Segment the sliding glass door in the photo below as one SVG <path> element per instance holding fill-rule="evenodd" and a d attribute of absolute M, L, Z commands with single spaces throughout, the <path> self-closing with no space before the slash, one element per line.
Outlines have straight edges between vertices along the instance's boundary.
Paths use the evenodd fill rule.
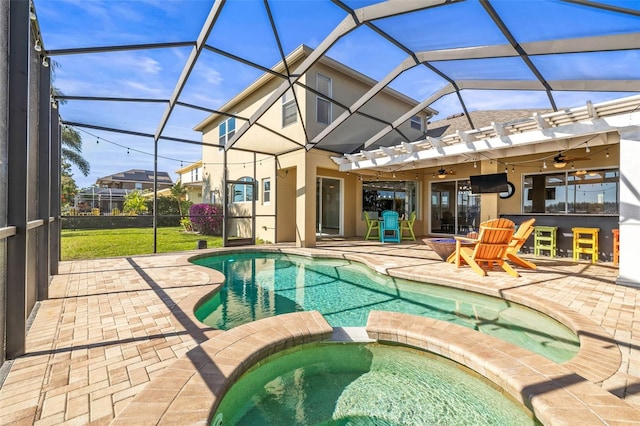
<path fill-rule="evenodd" d="M 460 180 L 458 181 L 436 182 L 431 183 L 431 225 L 430 233 L 437 234 L 465 235 L 469 232 L 478 230 L 480 214 L 480 194 L 472 194 L 469 180 Z"/>

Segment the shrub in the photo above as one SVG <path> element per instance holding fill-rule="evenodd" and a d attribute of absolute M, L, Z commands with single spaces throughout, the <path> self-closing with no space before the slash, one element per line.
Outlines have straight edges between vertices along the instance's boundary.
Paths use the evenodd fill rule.
<path fill-rule="evenodd" d="M 223 209 L 221 205 L 205 204 L 193 204 L 190 208 L 190 217 L 192 225 L 194 231 L 204 235 L 211 235 L 220 236 L 222 233 L 223 213 Z"/>

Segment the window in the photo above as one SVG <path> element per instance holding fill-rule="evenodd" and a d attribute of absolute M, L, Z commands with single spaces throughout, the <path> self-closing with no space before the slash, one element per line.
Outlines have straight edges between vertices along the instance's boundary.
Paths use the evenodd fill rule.
<path fill-rule="evenodd" d="M 198 173 L 199 169 L 198 168 L 191 170 L 191 181 L 193 182 L 197 182 L 199 180 L 198 177 Z"/>
<path fill-rule="evenodd" d="M 412 211 L 418 212 L 419 201 L 418 198 L 417 182 L 411 181 L 372 181 L 370 182 L 363 182 L 363 210 L 368 212 L 371 218 L 378 218 L 383 210 L 393 210 L 398 212 L 400 216 L 408 218 Z"/>
<path fill-rule="evenodd" d="M 330 124 L 332 120 L 332 106 L 329 100 L 319 96 L 316 97 L 317 123 Z M 316 90 L 320 93 L 330 99 L 332 95 L 332 82 L 330 78 L 317 73 L 316 84 Z"/>
<path fill-rule="evenodd" d="M 138 182 L 135 182 L 134 186 L 136 190 L 142 190 L 143 186 L 142 183 Z"/>
<path fill-rule="evenodd" d="M 266 178 L 262 180 L 263 194 L 263 204 L 266 204 L 270 203 L 270 178 Z"/>
<path fill-rule="evenodd" d="M 619 169 L 599 169 L 597 170 L 573 170 L 564 172 L 525 176 L 524 181 L 524 189 L 523 212 L 548 213 L 589 214 L 619 214 Z"/>
<path fill-rule="evenodd" d="M 418 116 L 413 116 L 410 120 L 410 127 L 419 131 L 422 131 L 422 119 Z"/>
<path fill-rule="evenodd" d="M 237 183 L 233 185 L 232 193 L 233 195 L 233 202 L 249 202 L 253 201 L 254 187 L 254 180 L 249 177 L 244 177 L 238 180 L 241 182 L 247 182 L 245 183 Z"/>
<path fill-rule="evenodd" d="M 235 117 L 231 117 L 219 125 L 219 143 L 223 148 L 233 136 L 235 133 Z"/>
<path fill-rule="evenodd" d="M 290 89 L 282 96 L 282 127 L 285 127 L 296 122 L 297 120 L 297 110 L 295 100 L 292 89 Z"/>

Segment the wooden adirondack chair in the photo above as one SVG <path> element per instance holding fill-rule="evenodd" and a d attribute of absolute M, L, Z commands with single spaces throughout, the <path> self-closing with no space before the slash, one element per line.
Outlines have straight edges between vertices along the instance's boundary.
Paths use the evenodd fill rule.
<path fill-rule="evenodd" d="M 511 276 L 519 277 L 519 274 L 505 261 L 506 259 L 513 260 L 514 255 L 507 253 L 514 234 L 515 224 L 510 220 L 501 218 L 481 223 L 478 237 L 476 245 L 472 248 L 462 246 L 462 242 L 470 240 L 462 237 L 456 237 L 456 246 L 455 259 L 456 267 L 460 267 L 464 263 L 468 264 L 475 272 L 483 276 L 487 275 L 486 269 L 492 269 L 494 265 L 498 265 Z"/>
<path fill-rule="evenodd" d="M 509 260 L 522 267 L 530 269 L 536 269 L 536 265 L 528 260 L 523 259 L 517 254 L 531 234 L 534 230 L 535 217 L 521 223 L 514 234 L 512 239 L 506 252 L 506 255 L 510 255 Z"/>

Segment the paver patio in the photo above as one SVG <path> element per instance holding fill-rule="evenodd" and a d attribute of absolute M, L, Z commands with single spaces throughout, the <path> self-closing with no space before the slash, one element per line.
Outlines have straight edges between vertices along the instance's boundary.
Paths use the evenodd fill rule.
<path fill-rule="evenodd" d="M 188 257 L 205 251 L 67 262 L 61 262 L 59 275 L 53 277 L 50 289 L 50 299 L 41 303 L 28 332 L 26 354 L 13 362 L 0 391 L 0 424 L 110 424 L 154 378 L 158 377 L 179 358 L 195 360 L 197 351 L 189 351 L 220 332 L 200 323 L 193 317 L 193 307 L 200 298 L 221 284 L 223 277 L 218 272 L 189 264 Z M 573 360 L 565 365 L 640 410 L 640 319 L 635 307 L 640 303 L 640 289 L 616 285 L 617 268 L 610 263 L 576 263 L 562 259 L 537 258 L 538 269 L 534 271 L 517 268 L 522 277 L 516 279 L 496 269 L 483 279 L 470 270 L 442 262 L 438 256 L 422 243 L 387 244 L 359 241 L 320 241 L 316 249 L 295 249 L 290 246 L 260 246 L 314 254 L 347 257 L 365 262 L 379 271 L 400 277 L 430 281 L 502 296 L 548 310 L 557 306 L 560 315 L 585 332 L 583 338 L 600 347 L 597 357 L 581 352 L 579 360 Z M 149 401 L 139 408 L 147 410 L 161 409 L 158 402 Z M 632 414 L 628 424 L 640 423 L 640 411 L 636 419 Z M 156 397 L 162 399 L 161 391 Z"/>

